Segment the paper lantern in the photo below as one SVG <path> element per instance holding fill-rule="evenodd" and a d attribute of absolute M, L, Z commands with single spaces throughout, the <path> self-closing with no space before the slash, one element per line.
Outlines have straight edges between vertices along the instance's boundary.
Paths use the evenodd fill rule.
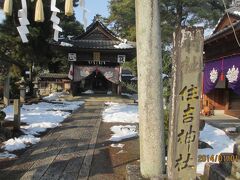
<path fill-rule="evenodd" d="M 35 11 L 35 21 L 38 22 L 44 22 L 44 12 L 42 0 L 37 0 Z"/>
<path fill-rule="evenodd" d="M 73 0 L 65 0 L 65 15 L 68 16 L 72 16 L 73 14 Z"/>
<path fill-rule="evenodd" d="M 11 16 L 12 15 L 12 11 L 13 1 L 11 0 L 5 0 L 4 3 L 4 5 L 3 10 L 5 14 Z"/>

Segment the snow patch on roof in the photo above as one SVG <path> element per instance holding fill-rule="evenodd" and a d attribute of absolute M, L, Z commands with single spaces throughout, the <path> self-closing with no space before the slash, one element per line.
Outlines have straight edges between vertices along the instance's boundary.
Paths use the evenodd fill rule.
<path fill-rule="evenodd" d="M 125 49 L 132 48 L 134 47 L 130 45 L 125 42 L 123 42 L 117 45 L 114 45 L 114 48 L 119 49 Z"/>
<path fill-rule="evenodd" d="M 232 13 L 236 15 L 240 16 L 240 11 L 233 11 Z"/>
<path fill-rule="evenodd" d="M 81 93 L 83 94 L 94 94 L 94 91 L 92 90 L 87 90 L 84 92 Z"/>
<path fill-rule="evenodd" d="M 69 47 L 73 47 L 73 45 L 69 43 L 65 42 L 61 42 L 60 45 L 61 46 Z"/>

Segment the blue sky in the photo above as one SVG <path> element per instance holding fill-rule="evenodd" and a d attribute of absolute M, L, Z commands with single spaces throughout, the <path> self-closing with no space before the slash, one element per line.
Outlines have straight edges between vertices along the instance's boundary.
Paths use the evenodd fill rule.
<path fill-rule="evenodd" d="M 91 24 L 92 21 L 94 16 L 97 14 L 99 14 L 103 16 L 103 17 L 107 17 L 109 14 L 107 6 L 108 6 L 108 1 L 110 0 L 85 0 L 85 6 L 88 11 L 89 11 L 87 15 L 88 21 L 88 25 Z M 81 7 L 76 7 L 75 10 L 77 20 L 82 23 L 82 14 L 83 14 L 81 9 L 79 8 Z M 0 21 L 1 23 L 4 17 L 4 16 L 1 10 L 0 12 Z"/>
<path fill-rule="evenodd" d="M 85 0 L 85 6 L 88 11 L 89 9 L 89 11 L 87 15 L 88 19 L 88 25 L 91 24 L 92 21 L 95 15 L 98 14 L 102 15 L 103 17 L 107 17 L 109 14 L 107 6 L 108 6 L 108 0 Z M 80 7 L 76 7 L 78 8 L 75 8 L 76 17 L 79 22 L 82 22 L 82 9 L 81 11 Z"/>

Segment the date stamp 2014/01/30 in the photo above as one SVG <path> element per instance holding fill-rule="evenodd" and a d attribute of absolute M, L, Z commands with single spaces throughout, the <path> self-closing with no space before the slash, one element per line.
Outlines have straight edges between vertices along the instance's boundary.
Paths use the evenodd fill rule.
<path fill-rule="evenodd" d="M 231 155 L 224 154 L 220 154 L 218 155 L 198 155 L 198 162 L 236 162 L 240 161 L 240 156 L 231 154 Z"/>

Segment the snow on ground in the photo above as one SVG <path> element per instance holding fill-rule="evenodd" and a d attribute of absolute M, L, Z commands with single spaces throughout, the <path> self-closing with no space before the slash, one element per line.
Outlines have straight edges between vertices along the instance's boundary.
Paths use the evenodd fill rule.
<path fill-rule="evenodd" d="M 198 155 L 207 155 L 205 156 L 218 155 L 223 152 L 228 153 L 232 153 L 233 151 L 233 146 L 235 142 L 228 137 L 224 131 L 207 124 L 206 124 L 204 128 L 200 133 L 200 140 L 209 144 L 213 149 L 209 148 L 201 149 L 198 150 Z M 103 112 L 103 121 L 105 122 L 118 123 L 138 123 L 138 106 L 134 105 L 121 104 L 108 102 L 109 103 L 105 103 L 107 106 Z M 138 135 L 136 131 L 136 126 L 132 126 L 126 125 L 128 126 L 115 126 L 111 127 L 111 131 L 114 133 L 110 139 L 109 140 L 117 142 L 127 138 L 134 137 Z M 201 174 L 203 174 L 205 162 L 199 162 L 197 168 L 197 172 Z"/>
<path fill-rule="evenodd" d="M 84 92 L 81 93 L 84 94 L 94 94 L 94 91 L 90 90 L 88 90 Z"/>
<path fill-rule="evenodd" d="M 124 144 L 118 143 L 120 144 L 111 144 L 111 147 L 116 148 L 122 148 L 126 145 Z"/>
<path fill-rule="evenodd" d="M 126 139 L 138 136 L 138 132 L 136 130 L 136 126 L 132 125 L 128 125 L 124 126 L 120 125 L 121 126 L 115 126 L 111 127 L 111 131 L 114 133 L 109 140 L 111 141 L 118 142 L 124 139 Z"/>
<path fill-rule="evenodd" d="M 53 93 L 52 93 L 48 96 L 42 98 L 45 100 L 50 101 L 59 100 L 59 98 L 66 96 L 64 95 L 68 95 L 68 93 L 66 92 L 55 92 Z"/>
<path fill-rule="evenodd" d="M 121 93 L 122 96 L 126 96 L 130 98 L 132 98 L 133 95 L 128 93 Z"/>
<path fill-rule="evenodd" d="M 209 144 L 213 149 L 209 148 L 202 149 L 198 149 L 198 155 L 209 155 L 209 156 L 213 155 L 215 156 L 220 154 L 221 153 L 232 153 L 233 151 L 233 147 L 235 142 L 228 137 L 224 131 L 207 124 L 206 124 L 203 130 L 203 131 L 200 132 L 200 140 Z M 204 167 L 206 162 L 200 162 L 199 164 L 198 162 L 197 171 L 198 173 L 203 174 L 204 170 Z"/>
<path fill-rule="evenodd" d="M 35 144 L 39 142 L 40 140 L 40 138 L 35 137 L 32 135 L 23 135 L 18 138 L 14 138 L 10 139 L 9 140 L 4 142 L 4 146 L 1 147 L 7 151 L 12 152 L 10 151 L 20 150 L 25 148 L 29 145 L 31 144 Z"/>
<path fill-rule="evenodd" d="M 15 154 L 11 154 L 6 151 L 2 153 L 0 153 L 0 159 L 11 158 L 16 158 L 16 155 Z"/>
<path fill-rule="evenodd" d="M 127 153 L 127 151 L 121 150 L 115 154 L 120 154 Z"/>
<path fill-rule="evenodd" d="M 28 146 L 31 144 L 35 144 L 40 141 L 40 138 L 38 137 L 39 133 L 46 131 L 49 128 L 53 128 L 59 126 L 62 121 L 72 113 L 70 112 L 80 107 L 84 102 L 80 101 L 69 102 L 65 101 L 54 101 L 54 103 L 46 102 L 41 102 L 37 104 L 27 105 L 23 105 L 21 108 L 21 121 L 27 124 L 22 126 L 21 125 L 21 130 L 26 134 L 17 138 L 13 138 L 8 140 L 3 143 L 4 144 L 1 148 L 5 149 L 7 151 L 12 151 L 26 148 Z M 13 120 L 13 106 L 11 105 L 2 110 L 7 114 L 6 119 Z M 57 99 L 55 98 L 63 95 L 59 93 L 56 93 L 44 98 L 52 101 Z M 5 155 L 0 153 L 0 157 Z"/>
<path fill-rule="evenodd" d="M 139 122 L 138 117 L 138 106 L 136 105 L 132 105 L 113 103 L 106 103 L 104 104 L 108 105 L 105 109 L 102 114 L 103 118 L 103 122 L 106 122 L 111 123 L 109 122 L 116 123 L 116 122 L 123 123 L 137 123 Z"/>
<path fill-rule="evenodd" d="M 138 95 L 136 94 L 122 93 L 120 94 L 123 96 L 125 96 L 131 99 L 134 99 L 136 103 L 137 101 L 138 103 Z"/>
<path fill-rule="evenodd" d="M 112 95 L 112 91 L 107 91 L 107 95 Z"/>

